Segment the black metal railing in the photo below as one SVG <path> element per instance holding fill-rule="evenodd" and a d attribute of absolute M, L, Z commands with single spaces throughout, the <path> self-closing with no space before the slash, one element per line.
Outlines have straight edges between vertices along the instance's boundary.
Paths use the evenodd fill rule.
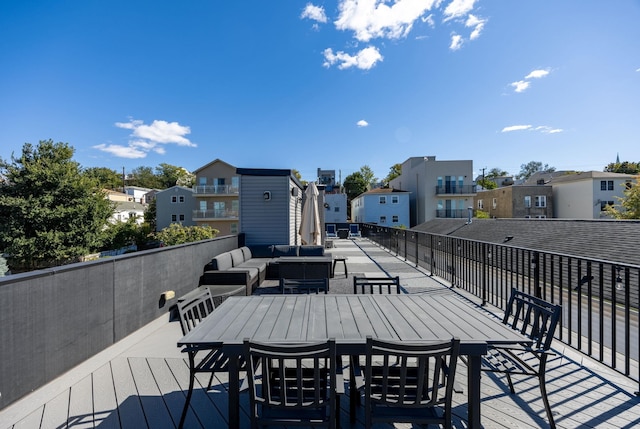
<path fill-rule="evenodd" d="M 638 368 L 640 349 L 640 333 L 638 315 L 640 284 L 640 266 L 558 253 L 540 251 L 512 246 L 397 228 L 390 228 L 364 223 L 361 228 L 363 235 L 397 255 L 425 269 L 429 274 L 443 279 L 453 287 L 460 288 L 481 298 L 483 305 L 490 304 L 504 310 L 512 287 L 561 305 L 564 311 L 555 337 L 560 341 L 593 358 L 640 383 Z"/>
<path fill-rule="evenodd" d="M 448 185 L 440 186 L 436 186 L 436 195 L 447 194 L 476 194 L 476 185 L 456 185 L 450 184 Z"/>

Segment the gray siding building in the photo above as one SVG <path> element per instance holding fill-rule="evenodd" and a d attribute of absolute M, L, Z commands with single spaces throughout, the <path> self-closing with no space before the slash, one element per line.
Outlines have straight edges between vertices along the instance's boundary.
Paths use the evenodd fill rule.
<path fill-rule="evenodd" d="M 174 186 L 165 190 L 157 192 L 156 197 L 156 230 L 159 231 L 167 227 L 172 223 L 178 223 L 184 226 L 194 226 L 195 224 L 192 218 L 192 213 L 196 206 L 196 201 L 193 195 L 192 189 L 179 186 Z"/>

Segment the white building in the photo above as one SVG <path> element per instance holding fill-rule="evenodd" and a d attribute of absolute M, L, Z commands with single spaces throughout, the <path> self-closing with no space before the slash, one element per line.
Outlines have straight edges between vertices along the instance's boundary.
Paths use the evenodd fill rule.
<path fill-rule="evenodd" d="M 359 223 L 371 223 L 378 224 L 382 226 L 397 227 L 404 226 L 409 228 L 410 217 L 409 213 L 410 209 L 410 196 L 409 192 L 390 188 L 378 188 L 366 192 L 353 199 L 351 203 L 351 221 Z"/>
<path fill-rule="evenodd" d="M 340 223 L 347 223 L 347 194 L 334 194 L 324 193 L 324 215 L 325 223 L 335 224 Z"/>

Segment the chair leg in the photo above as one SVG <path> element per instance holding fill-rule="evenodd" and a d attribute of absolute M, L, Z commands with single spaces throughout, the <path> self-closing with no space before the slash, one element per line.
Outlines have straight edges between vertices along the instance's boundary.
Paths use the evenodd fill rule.
<path fill-rule="evenodd" d="M 210 377 L 209 382 L 207 387 L 207 391 L 209 391 L 211 388 L 214 376 L 214 372 L 212 372 Z"/>
<path fill-rule="evenodd" d="M 515 394 L 515 390 L 514 387 L 510 374 L 507 372 L 505 373 L 508 381 L 508 383 L 510 390 L 511 394 Z"/>
<path fill-rule="evenodd" d="M 555 423 L 550 406 L 547 394 L 546 387 L 545 372 L 546 374 L 546 354 L 541 359 L 539 367 L 538 377 L 541 394 L 543 401 L 545 409 L 549 421 L 550 429 L 556 429 Z"/>
<path fill-rule="evenodd" d="M 190 403 L 191 398 L 192 396 L 195 378 L 195 372 L 190 369 L 190 374 L 189 387 L 187 395 L 181 416 L 179 424 L 178 429 L 183 429 Z M 190 368 L 194 368 L 194 353 L 190 352 L 189 353 Z"/>

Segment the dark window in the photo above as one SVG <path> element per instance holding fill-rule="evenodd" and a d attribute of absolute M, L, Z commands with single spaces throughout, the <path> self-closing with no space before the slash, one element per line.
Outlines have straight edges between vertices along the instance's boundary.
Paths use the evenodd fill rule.
<path fill-rule="evenodd" d="M 601 190 L 603 190 L 603 191 L 607 189 L 606 186 L 606 181 L 601 181 Z"/>
<path fill-rule="evenodd" d="M 608 190 L 612 191 L 613 189 L 614 191 L 614 183 L 613 181 L 609 181 L 607 182 L 608 186 Z"/>

